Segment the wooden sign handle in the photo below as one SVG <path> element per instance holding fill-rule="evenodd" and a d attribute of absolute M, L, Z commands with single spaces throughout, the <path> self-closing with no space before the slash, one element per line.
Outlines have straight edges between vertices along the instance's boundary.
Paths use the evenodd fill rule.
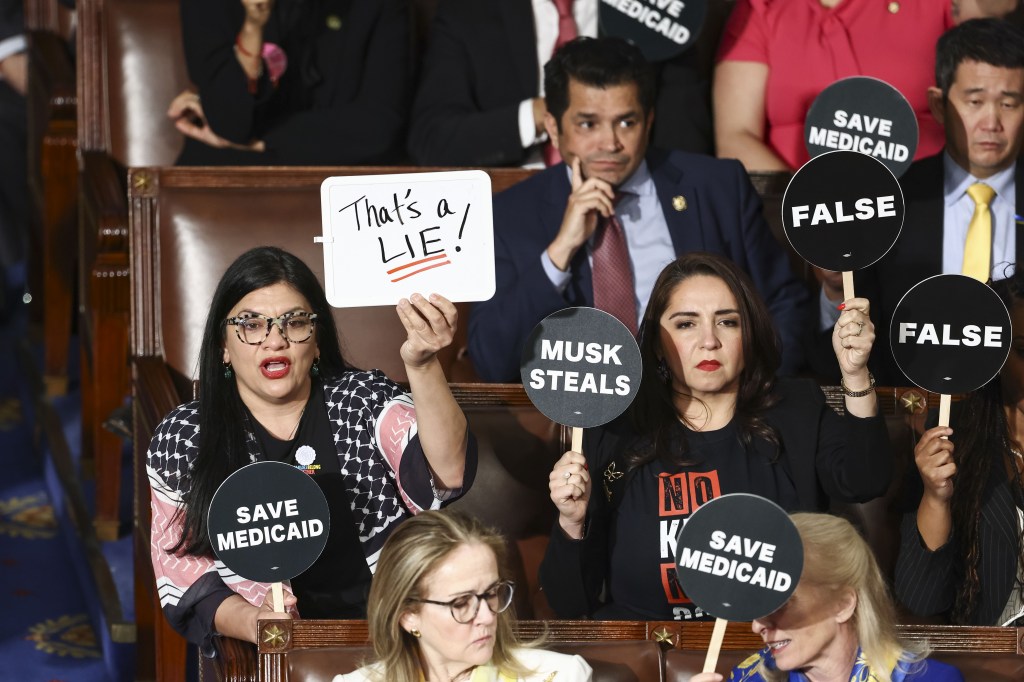
<path fill-rule="evenodd" d="M 842 273 L 843 281 L 844 301 L 855 297 L 853 273 L 852 271 L 845 271 Z"/>
<path fill-rule="evenodd" d="M 582 448 L 583 428 L 579 427 L 572 427 L 572 440 L 571 451 L 582 453 Z"/>
<path fill-rule="evenodd" d="M 286 612 L 284 605 L 283 588 L 281 582 L 275 582 L 271 584 L 274 603 L 274 613 L 282 613 L 282 614 Z"/>
<path fill-rule="evenodd" d="M 720 651 L 724 638 L 728 621 L 722 618 L 717 618 L 715 622 L 714 628 L 708 649 L 703 669 L 703 673 L 715 672 Z"/>
<path fill-rule="evenodd" d="M 940 400 L 938 422 L 938 426 L 948 427 L 950 418 L 951 394 L 940 394 Z"/>

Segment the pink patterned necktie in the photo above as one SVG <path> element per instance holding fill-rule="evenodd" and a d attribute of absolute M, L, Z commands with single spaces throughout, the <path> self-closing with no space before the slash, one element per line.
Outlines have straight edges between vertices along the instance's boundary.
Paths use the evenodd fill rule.
<path fill-rule="evenodd" d="M 555 52 L 564 44 L 577 37 L 578 31 L 572 10 L 573 0 L 552 0 L 558 11 L 558 34 L 555 45 Z M 557 148 L 549 141 L 543 145 L 542 151 L 545 165 L 549 167 L 560 163 L 562 159 Z"/>
<path fill-rule="evenodd" d="M 637 331 L 637 316 L 636 297 L 631 263 L 623 226 L 616 214 L 609 217 L 600 219 L 592 253 L 592 267 L 594 302 L 594 307 L 609 313 L 618 319 L 635 335 Z M 625 195 L 616 193 L 616 205 Z"/>

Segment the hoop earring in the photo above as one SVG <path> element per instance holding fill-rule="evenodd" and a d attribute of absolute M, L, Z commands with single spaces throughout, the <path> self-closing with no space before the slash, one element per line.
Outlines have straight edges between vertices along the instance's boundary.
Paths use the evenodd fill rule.
<path fill-rule="evenodd" d="M 230 379 L 234 377 L 233 369 L 232 365 L 228 362 L 223 362 L 223 377 L 226 379 Z"/>
<path fill-rule="evenodd" d="M 315 379 L 319 379 L 321 374 L 319 367 L 320 357 L 316 357 L 310 368 L 310 376 Z"/>

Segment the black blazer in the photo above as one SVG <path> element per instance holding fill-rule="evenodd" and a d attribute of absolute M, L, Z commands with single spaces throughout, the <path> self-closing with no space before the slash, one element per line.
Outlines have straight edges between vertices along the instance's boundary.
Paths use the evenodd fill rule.
<path fill-rule="evenodd" d="M 522 148 L 517 115 L 521 101 L 537 96 L 540 84 L 534 21 L 531 0 L 445 0 L 438 4 L 413 108 L 408 144 L 410 157 L 419 165 L 474 165 L 487 166 L 520 165 L 530 152 Z M 658 82 L 653 139 L 655 145 L 701 153 L 714 153 L 710 98 L 713 58 L 721 28 L 732 4 L 724 0 L 711 0 L 705 27 L 694 46 L 679 56 L 655 66 Z"/>
<path fill-rule="evenodd" d="M 888 340 L 893 312 L 905 293 L 923 279 L 942 273 L 942 227 L 944 218 L 943 173 L 943 153 L 914 162 L 900 181 L 906 207 L 905 219 L 899 238 L 891 250 L 875 265 L 855 273 L 855 287 L 857 295 L 869 298 L 878 339 L 873 350 L 873 357 L 877 358 L 876 381 L 881 385 L 911 385 L 895 363 Z M 1019 215 L 1024 209 L 1024 165 L 1016 164 L 1016 211 Z M 1018 223 L 1016 227 L 1016 262 L 1024 262 L 1024 227 Z"/>
<path fill-rule="evenodd" d="M 266 73 L 261 77 L 256 97 L 248 92 L 248 80 L 234 53 L 235 40 L 244 20 L 244 7 L 236 0 L 181 0 L 182 29 L 189 76 L 198 89 L 210 129 L 230 141 L 244 144 L 256 139 L 265 141 L 267 150 L 262 154 L 215 149 L 188 138 L 179 165 L 222 165 L 226 164 L 347 165 L 397 162 L 401 159 L 412 88 L 408 0 L 277 0 L 264 32 L 265 39 L 281 46 L 288 56 L 287 70 L 275 88 Z"/>
<path fill-rule="evenodd" d="M 953 606 L 956 591 L 963 578 L 962 557 L 955 542 L 956 528 L 948 542 L 934 552 L 925 549 L 917 528 L 916 509 L 924 489 L 916 467 L 912 467 L 912 474 L 903 497 L 907 510 L 901 523 L 901 544 L 895 570 L 895 596 L 913 613 L 924 617 L 948 612 Z M 1002 613 L 1014 584 L 1017 569 L 1020 540 L 1017 525 L 1017 513 L 1000 459 L 994 457 L 983 498 L 979 531 L 980 551 L 978 570 L 980 590 L 976 609 L 969 623 L 975 625 L 1002 625 L 995 621 Z M 955 431 L 958 425 L 959 406 L 954 406 L 951 423 Z"/>

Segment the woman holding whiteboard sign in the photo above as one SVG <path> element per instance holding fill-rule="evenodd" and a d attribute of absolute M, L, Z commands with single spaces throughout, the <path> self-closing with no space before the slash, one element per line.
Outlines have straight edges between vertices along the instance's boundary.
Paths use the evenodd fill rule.
<path fill-rule="evenodd" d="M 217 633 L 255 642 L 258 617 L 269 617 L 274 605 L 265 585 L 243 580 L 216 562 L 208 538 L 206 514 L 215 491 L 227 476 L 251 462 L 277 459 L 310 473 L 326 495 L 331 513 L 331 530 L 326 549 L 309 570 L 294 579 L 283 607 L 299 607 L 305 617 L 364 618 L 372 570 L 385 538 L 405 518 L 460 496 L 472 482 L 477 452 L 465 418 L 451 394 L 435 353 L 452 342 L 456 324 L 456 307 L 442 296 L 413 296 L 400 302 L 396 310 L 409 336 L 400 349 L 410 384 L 409 393 L 378 371 L 359 371 L 348 366 L 342 355 L 332 313 L 316 275 L 297 257 L 270 246 L 243 253 L 224 273 L 213 296 L 200 351 L 198 400 L 178 407 L 160 422 L 149 448 L 147 466 L 152 492 L 152 555 L 162 609 L 173 627 L 211 656 L 211 637 Z"/>
<path fill-rule="evenodd" d="M 704 502 L 728 493 L 747 492 L 771 499 L 787 510 L 827 510 L 831 498 L 856 503 L 881 495 L 889 485 L 891 465 L 885 421 L 880 417 L 867 362 L 875 336 L 866 299 L 848 299 L 832 333 L 833 345 L 843 376 L 845 415 L 840 416 L 827 406 L 819 386 L 808 380 L 776 379 L 780 347 L 766 309 L 747 277 L 730 261 L 709 253 L 689 253 L 664 268 L 656 283 L 644 317 L 640 343 L 643 375 L 636 399 L 622 418 L 584 433 L 583 453 L 568 451 L 556 464 L 549 478 L 550 494 L 560 513 L 540 572 L 548 601 L 562 619 L 582 617 L 665 620 L 706 617 L 681 593 L 674 570 L 675 539 L 685 518 Z"/>

